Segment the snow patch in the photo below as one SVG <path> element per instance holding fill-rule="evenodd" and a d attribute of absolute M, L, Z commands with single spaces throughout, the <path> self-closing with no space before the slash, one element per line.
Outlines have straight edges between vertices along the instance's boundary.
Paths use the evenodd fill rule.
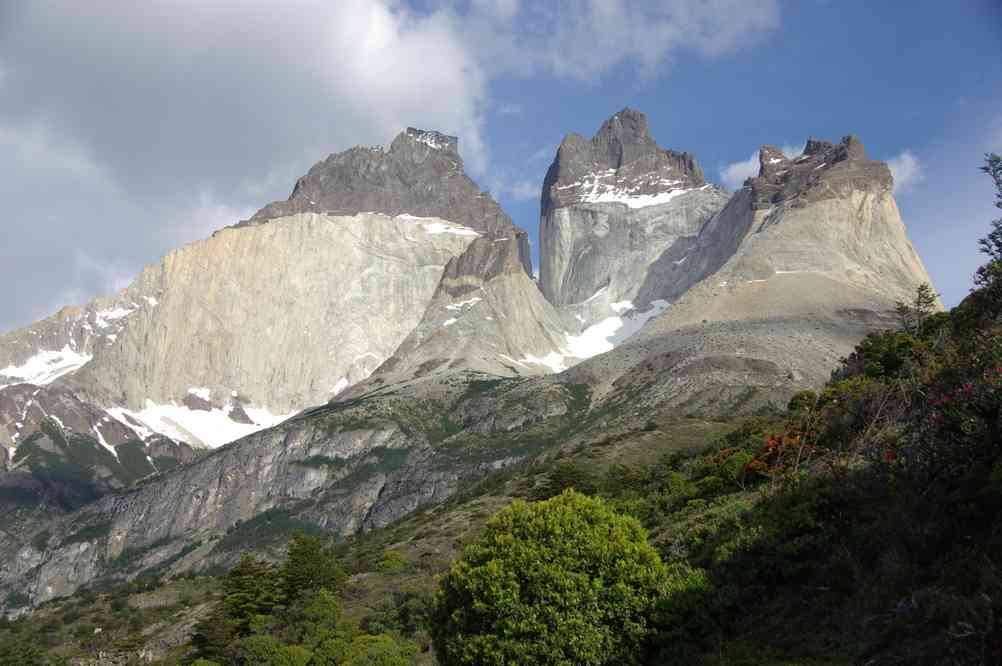
<path fill-rule="evenodd" d="M 633 302 L 627 301 L 619 301 L 621 302 L 612 303 L 610 307 L 616 312 L 621 314 L 625 312 L 634 308 Z"/>
<path fill-rule="evenodd" d="M 201 444 L 211 448 L 215 448 L 265 428 L 273 426 L 295 414 L 275 415 L 265 408 L 244 407 L 245 412 L 254 423 L 250 424 L 236 422 L 229 417 L 229 409 L 192 410 L 185 406 L 174 404 L 157 404 L 148 399 L 143 410 L 133 411 L 122 408 L 111 408 L 106 410 L 108 414 L 131 429 L 136 430 L 144 440 L 155 433 L 196 445 Z M 139 422 L 142 427 L 137 427 L 131 419 Z"/>
<path fill-rule="evenodd" d="M 434 149 L 438 150 L 446 147 L 447 144 L 439 141 L 436 135 L 428 133 L 418 134 L 412 135 L 414 139 Z"/>
<path fill-rule="evenodd" d="M 451 318 L 442 323 L 442 327 L 446 327 L 450 326 L 454 324 L 459 320 L 455 318 Z"/>
<path fill-rule="evenodd" d="M 600 193 L 591 192 L 581 200 L 585 203 L 622 203 L 633 209 L 665 204 L 682 195 L 703 188 L 686 188 L 684 189 L 675 189 L 655 194 L 636 195 L 624 190 L 613 189 Z"/>
<path fill-rule="evenodd" d="M 10 365 L 5 368 L 0 369 L 0 374 L 16 381 L 12 383 L 26 383 L 38 385 L 45 385 L 64 375 L 77 370 L 92 359 L 91 355 L 77 352 L 66 345 L 61 351 L 42 350 L 18 366 Z"/>
<path fill-rule="evenodd" d="M 195 396 L 199 398 L 204 401 L 209 402 L 211 397 L 211 391 L 209 388 L 201 387 L 190 387 L 187 391 L 188 394 Z"/>
<path fill-rule="evenodd" d="M 110 326 L 110 322 L 126 317 L 132 313 L 135 309 L 131 309 L 120 307 L 95 312 L 95 323 L 101 328 L 106 328 Z"/>
<path fill-rule="evenodd" d="M 609 317 L 587 328 L 579 336 L 566 335 L 566 347 L 559 352 L 551 352 L 541 357 L 529 355 L 516 362 L 522 365 L 528 364 L 543 365 L 557 373 L 567 369 L 567 359 L 586 359 L 610 351 L 635 334 L 651 319 L 665 311 L 670 304 L 664 300 L 654 300 L 645 312 L 634 311 L 622 317 Z"/>
<path fill-rule="evenodd" d="M 550 368 L 555 374 L 567 369 L 564 360 L 566 355 L 556 352 L 551 352 L 542 357 L 538 357 L 529 355 L 519 361 L 514 361 L 522 365 L 529 364 L 542 365 Z"/>
<path fill-rule="evenodd" d="M 467 227 L 460 225 L 454 225 L 435 222 L 437 223 L 425 224 L 422 225 L 425 230 L 428 234 L 440 234 L 445 233 L 463 236 L 479 236 L 479 233 Z"/>
<path fill-rule="evenodd" d="M 592 174 L 584 179 L 570 184 L 556 187 L 560 190 L 574 188 L 581 190 L 579 195 L 582 203 L 622 203 L 631 208 L 642 208 L 655 205 L 665 204 L 686 193 L 702 189 L 707 189 L 708 185 L 697 188 L 678 187 L 685 182 L 679 179 L 648 179 L 644 182 L 635 182 L 631 185 L 615 181 L 611 176 L 616 173 L 614 168 L 606 171 Z M 638 191 L 646 188 L 660 189 L 664 190 L 654 194 L 642 194 Z"/>
<path fill-rule="evenodd" d="M 120 460 L 116 448 L 107 443 L 99 429 L 100 422 L 92 426 L 92 431 L 96 434 L 99 444 L 116 458 L 116 460 Z"/>
<path fill-rule="evenodd" d="M 578 336 L 567 336 L 567 350 L 571 356 L 584 359 L 609 351 L 613 349 L 638 331 L 651 319 L 662 313 L 668 307 L 669 303 L 663 300 L 654 300 L 648 310 L 641 312 L 634 312 L 624 317 L 609 317 L 589 327 Z"/>

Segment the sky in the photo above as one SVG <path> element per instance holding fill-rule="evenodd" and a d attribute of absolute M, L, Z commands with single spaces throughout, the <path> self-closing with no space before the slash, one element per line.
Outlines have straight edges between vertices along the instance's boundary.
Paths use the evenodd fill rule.
<path fill-rule="evenodd" d="M 889 161 L 896 179 L 895 195 L 912 239 L 946 305 L 954 305 L 969 291 L 971 274 L 981 262 L 976 243 L 996 216 L 991 183 L 978 169 L 986 151 L 1002 152 L 1002 4 L 996 0 L 919 1 L 819 0 L 555 0 L 544 3 L 521 0 L 145 0 L 141 3 L 105 0 L 0 0 L 0 285 L 0 332 L 25 325 L 65 306 L 117 291 L 170 250 L 247 217 L 267 202 L 287 198 L 296 179 L 315 162 L 354 145 L 386 145 L 407 125 L 457 134 L 467 171 L 535 240 L 542 178 L 563 136 L 573 131 L 591 137 L 604 119 L 628 105 L 645 112 L 660 146 L 694 153 L 709 180 L 734 188 L 755 171 L 758 146 L 768 143 L 798 153 L 808 136 L 833 140 L 855 133 L 873 158 Z"/>

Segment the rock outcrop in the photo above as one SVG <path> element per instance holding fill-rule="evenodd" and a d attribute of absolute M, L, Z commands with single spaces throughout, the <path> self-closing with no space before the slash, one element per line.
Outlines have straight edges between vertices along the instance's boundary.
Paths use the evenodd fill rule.
<path fill-rule="evenodd" d="M 547 360 L 560 357 L 567 343 L 567 335 L 557 313 L 522 267 L 519 255 L 519 240 L 514 238 L 487 239 L 479 238 L 472 242 L 464 254 L 450 261 L 421 322 L 403 342 L 392 357 L 376 371 L 372 379 L 381 384 L 401 381 L 435 372 L 453 372 L 457 370 L 472 370 L 502 376 L 551 373 L 564 367 L 554 365 Z M 367 382 L 358 388 L 363 390 L 372 383 Z"/>
<path fill-rule="evenodd" d="M 729 195 L 720 188 L 706 184 L 694 155 L 659 148 L 650 134 L 644 114 L 627 108 L 606 121 L 590 141 L 574 133 L 564 139 L 546 176 L 541 203 L 540 249 L 540 286 L 549 301 L 561 311 L 568 326 L 582 329 L 611 316 L 618 316 L 631 309 L 643 310 L 656 300 L 672 301 L 682 288 L 662 266 L 682 256 L 699 235 L 707 221 L 725 205 Z"/>

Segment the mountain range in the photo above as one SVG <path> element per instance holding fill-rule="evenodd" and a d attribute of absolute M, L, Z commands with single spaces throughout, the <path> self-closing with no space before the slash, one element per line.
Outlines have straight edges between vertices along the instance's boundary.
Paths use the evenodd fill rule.
<path fill-rule="evenodd" d="M 860 139 L 808 140 L 801 154 L 791 158 L 772 146 L 761 147 L 759 172 L 734 193 L 708 182 L 694 155 L 658 146 L 642 113 L 626 108 L 605 121 L 591 139 L 572 133 L 561 142 L 541 188 L 538 279 L 533 273 L 528 235 L 465 172 L 455 136 L 408 128 L 386 148 L 359 147 L 328 156 L 297 181 L 290 196 L 149 265 L 126 289 L 0 336 L 0 511 L 0 600 L 19 594 L 35 605 L 101 580 L 128 578 L 154 566 L 169 572 L 197 571 L 232 562 L 235 553 L 218 547 L 221 537 L 274 512 L 343 536 L 385 526 L 421 507 L 443 501 L 479 477 L 582 440 L 639 427 L 660 415 L 734 415 L 781 409 L 797 391 L 822 386 L 833 368 L 867 333 L 894 325 L 894 305 L 931 280 L 906 235 L 886 163 L 868 159 Z"/>

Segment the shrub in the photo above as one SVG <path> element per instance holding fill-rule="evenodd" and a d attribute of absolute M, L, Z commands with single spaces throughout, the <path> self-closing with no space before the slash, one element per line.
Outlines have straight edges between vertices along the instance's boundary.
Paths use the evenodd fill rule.
<path fill-rule="evenodd" d="M 484 536 L 467 547 L 442 581 L 433 612 L 432 633 L 436 654 L 443 665 L 499 663 L 538 664 L 637 664 L 641 647 L 648 635 L 648 615 L 656 599 L 665 568 L 637 519 L 615 513 L 601 500 L 569 490 L 549 500 L 533 504 L 516 501 L 489 521 Z"/>
<path fill-rule="evenodd" d="M 334 556 L 320 538 L 304 534 L 297 534 L 289 541 L 287 558 L 281 570 L 284 594 L 287 602 L 293 602 L 306 592 L 313 592 L 322 588 L 334 591 L 338 590 L 347 576 Z"/>

